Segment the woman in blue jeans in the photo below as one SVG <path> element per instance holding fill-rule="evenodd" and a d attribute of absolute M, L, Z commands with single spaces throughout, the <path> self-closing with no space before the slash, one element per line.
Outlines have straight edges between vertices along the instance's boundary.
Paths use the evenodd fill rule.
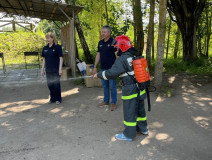
<path fill-rule="evenodd" d="M 61 96 L 60 77 L 62 74 L 62 66 L 63 60 L 62 47 L 59 45 L 58 45 L 54 34 L 50 32 L 46 34 L 46 38 L 47 44 L 43 49 L 42 54 L 43 59 L 43 63 L 41 71 L 41 74 L 43 77 L 46 72 L 47 84 L 50 91 L 50 98 L 49 103 L 53 103 L 60 104 L 62 100 Z"/>

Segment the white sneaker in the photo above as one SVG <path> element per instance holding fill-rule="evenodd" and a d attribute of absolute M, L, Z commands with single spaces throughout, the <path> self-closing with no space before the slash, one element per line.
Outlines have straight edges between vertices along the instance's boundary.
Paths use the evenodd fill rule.
<path fill-rule="evenodd" d="M 53 103 L 50 99 L 47 103 L 49 104 Z"/>
<path fill-rule="evenodd" d="M 56 103 L 58 106 L 61 102 L 60 101 L 56 101 Z"/>
<path fill-rule="evenodd" d="M 148 130 L 144 132 L 141 132 L 141 134 L 145 135 L 149 135 L 149 130 Z"/>

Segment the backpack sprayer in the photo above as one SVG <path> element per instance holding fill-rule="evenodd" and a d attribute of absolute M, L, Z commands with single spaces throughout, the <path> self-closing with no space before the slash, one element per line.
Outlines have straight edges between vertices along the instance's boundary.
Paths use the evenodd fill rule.
<path fill-rule="evenodd" d="M 151 106 L 150 102 L 149 89 L 148 87 L 150 86 L 150 74 L 148 66 L 146 59 L 142 56 L 138 57 L 136 57 L 134 58 L 132 64 L 133 62 L 133 67 L 135 75 L 135 77 L 132 76 L 137 85 L 138 89 L 138 97 L 137 97 L 139 100 L 140 92 L 140 91 L 145 89 L 146 90 L 148 105 L 148 111 L 151 111 Z"/>

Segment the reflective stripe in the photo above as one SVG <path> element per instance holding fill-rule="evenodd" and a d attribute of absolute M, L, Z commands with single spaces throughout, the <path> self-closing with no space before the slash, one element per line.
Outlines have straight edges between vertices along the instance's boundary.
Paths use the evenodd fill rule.
<path fill-rule="evenodd" d="M 105 71 L 103 71 L 102 74 L 104 80 L 108 80 L 105 75 Z"/>
<path fill-rule="evenodd" d="M 136 121 L 146 121 L 147 119 L 147 117 L 137 117 Z"/>
<path fill-rule="evenodd" d="M 129 58 L 127 58 L 127 59 L 129 66 L 133 66 L 132 65 L 133 58 L 131 57 Z"/>
<path fill-rule="evenodd" d="M 131 94 L 133 95 L 126 96 L 122 96 L 122 99 L 125 100 L 129 100 L 134 98 L 138 98 L 137 97 L 138 94 Z M 146 93 L 146 91 L 144 90 L 140 92 L 140 96 Z"/>
<path fill-rule="evenodd" d="M 119 77 L 125 77 L 125 76 L 128 76 L 128 74 L 130 75 L 134 75 L 134 71 L 128 72 L 120 75 Z M 127 74 L 127 73 L 129 73 Z"/>
<path fill-rule="evenodd" d="M 127 126 L 136 126 L 138 124 L 135 122 L 128 122 L 124 121 L 124 124 Z"/>

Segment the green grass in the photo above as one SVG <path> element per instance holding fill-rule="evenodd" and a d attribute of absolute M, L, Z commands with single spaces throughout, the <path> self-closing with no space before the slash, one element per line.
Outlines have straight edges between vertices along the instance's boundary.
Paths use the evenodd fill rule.
<path fill-rule="evenodd" d="M 207 59 L 201 58 L 200 58 L 197 60 L 190 63 L 182 61 L 182 59 L 165 59 L 164 62 L 164 67 L 163 65 L 164 72 L 169 73 L 185 73 L 189 74 L 204 75 L 212 76 L 212 57 L 211 57 Z M 153 72 L 155 67 L 155 61 L 152 61 L 151 63 L 150 72 Z"/>

